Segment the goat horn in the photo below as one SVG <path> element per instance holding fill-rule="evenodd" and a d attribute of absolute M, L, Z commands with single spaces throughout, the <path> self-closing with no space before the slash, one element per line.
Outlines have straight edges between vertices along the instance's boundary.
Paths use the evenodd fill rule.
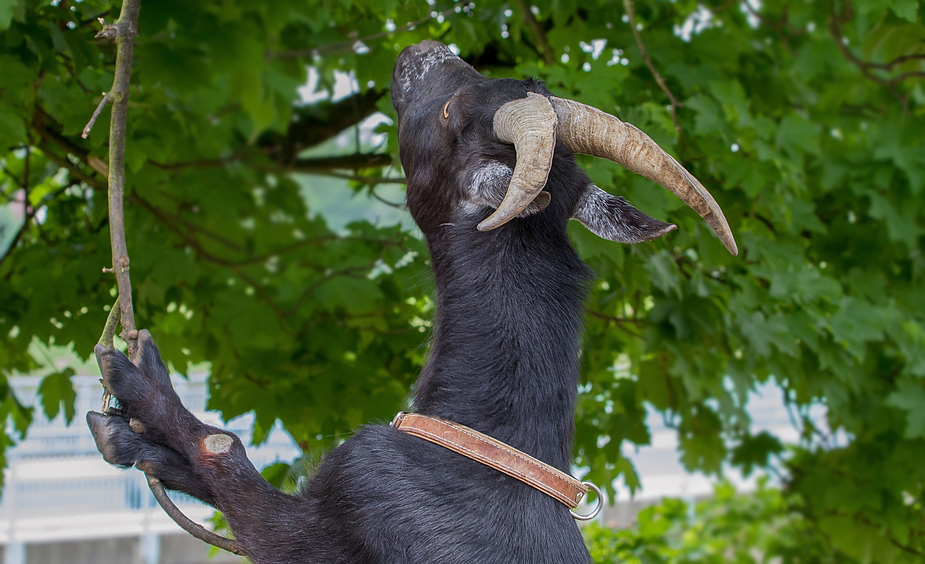
<path fill-rule="evenodd" d="M 495 134 L 502 142 L 514 144 L 517 157 L 516 163 L 509 186 L 502 202 L 495 211 L 478 225 L 479 231 L 486 231 L 500 227 L 520 214 L 539 195 L 546 184 L 552 163 L 555 145 L 557 116 L 547 97 L 529 92 L 526 98 L 516 99 L 501 106 L 494 115 L 493 124 Z"/>
<path fill-rule="evenodd" d="M 574 153 L 586 154 L 611 160 L 667 188 L 701 216 L 711 227 L 733 256 L 738 254 L 736 242 L 721 209 L 709 192 L 671 156 L 663 150 L 647 135 L 636 127 L 597 109 L 571 100 L 552 97 L 551 101 L 558 117 L 557 136 Z"/>

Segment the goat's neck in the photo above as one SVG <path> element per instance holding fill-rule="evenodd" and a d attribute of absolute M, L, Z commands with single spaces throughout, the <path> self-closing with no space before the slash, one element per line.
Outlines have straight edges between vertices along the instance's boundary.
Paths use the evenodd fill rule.
<path fill-rule="evenodd" d="M 531 229 L 529 225 L 512 225 L 486 234 L 469 227 L 447 225 L 445 233 L 428 238 L 437 282 L 437 314 L 430 356 L 418 382 L 415 408 L 422 413 L 436 415 L 475 428 L 562 469 L 568 470 L 574 423 L 574 406 L 579 374 L 579 342 L 588 270 L 572 249 L 565 230 Z"/>

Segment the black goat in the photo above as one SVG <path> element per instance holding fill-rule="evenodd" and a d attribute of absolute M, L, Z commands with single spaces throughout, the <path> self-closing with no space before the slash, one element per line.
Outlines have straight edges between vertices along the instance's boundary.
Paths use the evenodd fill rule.
<path fill-rule="evenodd" d="M 401 159 L 408 178 L 407 199 L 410 211 L 426 237 L 437 282 L 438 310 L 430 356 L 417 384 L 413 404 L 417 412 L 447 419 L 490 435 L 566 473 L 570 468 L 583 301 L 591 274 L 570 245 L 565 226 L 572 217 L 607 239 L 629 242 L 646 241 L 674 229 L 595 187 L 576 164 L 571 151 L 609 157 L 669 187 L 706 218 L 733 253 L 736 247 L 719 209 L 698 182 L 641 132 L 591 108 L 553 97 L 538 80 L 486 79 L 440 43 L 427 41 L 403 50 L 393 74 L 392 97 L 397 112 Z M 131 361 L 119 352 L 96 348 L 105 384 L 123 406 L 122 416 L 88 413 L 88 421 L 104 458 L 112 464 L 136 467 L 223 511 L 244 552 L 257 563 L 333 562 L 406 563 L 573 563 L 591 560 L 567 507 L 544 493 L 480 463 L 389 426 L 369 425 L 328 455 L 303 493 L 291 497 L 269 486 L 249 461 L 238 437 L 201 423 L 181 405 L 149 333 L 141 332 L 138 357 Z"/>

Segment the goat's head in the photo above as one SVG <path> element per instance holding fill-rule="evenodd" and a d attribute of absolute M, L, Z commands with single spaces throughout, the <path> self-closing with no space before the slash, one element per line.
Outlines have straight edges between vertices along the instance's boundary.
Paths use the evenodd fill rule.
<path fill-rule="evenodd" d="M 568 218 L 576 218 L 601 237 L 624 242 L 643 242 L 673 230 L 676 226 L 653 219 L 597 187 L 576 167 L 570 152 L 605 157 L 668 188 L 705 219 L 732 254 L 737 254 L 736 244 L 721 209 L 704 187 L 646 134 L 631 125 L 591 107 L 573 101 L 552 96 L 539 80 L 487 79 L 439 42 L 427 41 L 406 48 L 399 57 L 393 74 L 392 99 L 397 112 L 401 160 L 408 178 L 407 198 L 410 211 L 426 235 L 436 231 L 440 225 L 473 219 L 480 231 L 490 231 L 516 218 L 543 212 L 564 225 Z"/>

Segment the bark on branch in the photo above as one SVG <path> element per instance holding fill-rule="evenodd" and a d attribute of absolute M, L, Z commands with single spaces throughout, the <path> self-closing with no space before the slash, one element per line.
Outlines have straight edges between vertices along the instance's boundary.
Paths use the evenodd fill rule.
<path fill-rule="evenodd" d="M 841 28 L 841 23 L 850 18 L 852 8 L 850 3 L 846 3 L 842 14 L 836 13 L 834 1 L 830 5 L 829 29 L 837 46 L 845 58 L 859 69 L 863 76 L 870 80 L 886 87 L 890 92 L 902 105 L 904 113 L 908 113 L 908 95 L 901 94 L 896 85 L 910 78 L 925 78 L 925 72 L 918 71 L 906 72 L 890 77 L 880 77 L 871 70 L 891 71 L 894 66 L 908 62 L 925 58 L 925 54 L 915 53 L 905 54 L 885 63 L 876 63 L 864 60 L 854 54 L 847 44 Z"/>
<path fill-rule="evenodd" d="M 112 110 L 110 130 L 108 176 L 110 233 L 112 246 L 112 271 L 116 277 L 119 298 L 111 311 L 100 340 L 101 344 L 111 347 L 117 316 L 122 327 L 121 337 L 127 344 L 130 359 L 136 357 L 138 331 L 135 327 L 129 270 L 130 262 L 127 249 L 124 214 L 125 168 L 125 145 L 127 126 L 127 114 L 134 40 L 137 33 L 137 23 L 141 0 L 125 0 L 118 20 L 112 25 L 104 24 L 104 28 L 96 37 L 104 37 L 117 42 L 117 53 L 113 87 L 100 103 L 85 132 L 89 131 L 108 99 L 112 104 Z M 162 483 L 155 477 L 146 475 L 148 483 L 156 499 L 168 515 L 190 534 L 210 544 L 238 554 L 242 554 L 235 541 L 215 534 L 188 519 L 170 500 Z M 104 405 L 104 412 L 110 412 L 110 405 Z"/>
<path fill-rule="evenodd" d="M 92 115 L 90 120 L 83 130 L 81 137 L 85 139 L 87 138 L 106 104 L 109 103 L 110 99 L 109 93 L 103 93 L 103 97 Z"/>
<path fill-rule="evenodd" d="M 289 127 L 285 134 L 273 134 L 264 136 L 256 142 L 265 152 L 279 162 L 286 163 L 291 161 L 304 150 L 317 145 L 336 136 L 351 127 L 357 126 L 360 122 L 377 111 L 377 104 L 386 91 L 368 90 L 334 102 L 329 102 L 303 108 L 297 111 L 294 116 L 294 121 Z"/>
<path fill-rule="evenodd" d="M 535 17 L 525 0 L 516 0 L 522 13 L 524 21 L 536 38 L 537 47 L 546 65 L 549 66 L 553 65 L 555 61 L 555 54 L 549 43 L 544 30 Z"/>
<path fill-rule="evenodd" d="M 638 47 L 646 65 L 652 74 L 659 87 L 666 95 L 669 99 L 670 103 L 670 112 L 673 124 L 676 130 L 680 131 L 676 113 L 676 108 L 684 106 L 675 97 L 667 85 L 664 79 L 657 70 L 651 60 L 643 42 L 636 23 L 633 4 L 633 0 L 624 0 L 624 4 L 629 21 L 630 26 Z"/>
<path fill-rule="evenodd" d="M 137 344 L 137 331 L 135 327 L 129 272 L 130 264 L 125 233 L 124 207 L 125 169 L 125 143 L 127 128 L 127 115 L 134 41 L 141 0 L 125 0 L 119 19 L 113 25 L 106 25 L 97 37 L 105 37 L 118 42 L 114 81 L 108 97 L 112 105 L 108 165 L 109 211 L 112 253 L 112 266 L 117 282 L 121 313 L 122 339 L 128 344 L 129 357 L 134 357 Z"/>

